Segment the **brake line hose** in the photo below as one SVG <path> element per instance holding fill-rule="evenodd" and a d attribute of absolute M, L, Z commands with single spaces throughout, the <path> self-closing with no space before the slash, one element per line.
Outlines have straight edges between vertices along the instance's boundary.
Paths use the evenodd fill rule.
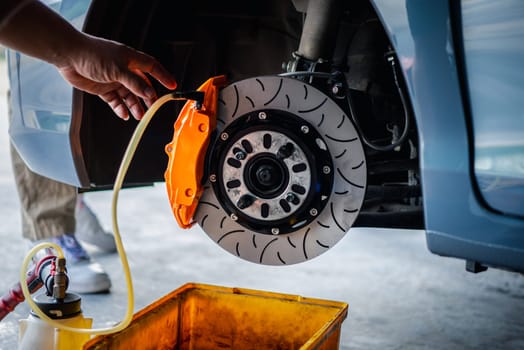
<path fill-rule="evenodd" d="M 341 79 L 343 85 L 346 91 L 346 96 L 350 117 L 358 132 L 361 137 L 363 143 L 368 147 L 376 151 L 383 152 L 391 151 L 401 145 L 406 141 L 410 127 L 410 116 L 408 103 L 404 92 L 400 84 L 396 66 L 397 65 L 395 57 L 391 54 L 387 56 L 392 72 L 394 83 L 398 91 L 399 96 L 403 109 L 404 124 L 402 133 L 397 140 L 393 139 L 391 144 L 383 145 L 377 145 L 367 138 L 356 116 L 356 113 L 349 86 L 345 78 Z M 311 71 L 293 71 L 279 74 L 279 76 L 288 77 L 315 77 L 327 79 L 337 79 L 336 73 L 319 72 Z"/>
<path fill-rule="evenodd" d="M 136 150 L 146 128 L 153 117 L 161 106 L 170 101 L 177 100 L 184 100 L 187 98 L 181 98 L 178 93 L 172 92 L 161 97 L 151 105 L 137 125 L 128 145 L 124 155 L 116 177 L 113 190 L 112 205 L 112 222 L 116 245 L 125 276 L 127 288 L 127 309 L 124 318 L 119 323 L 112 327 L 92 329 L 93 328 L 78 328 L 67 326 L 56 321 L 47 316 L 36 304 L 33 300 L 26 282 L 26 273 L 29 264 L 33 256 L 39 250 L 50 247 L 56 250 L 59 258 L 64 256 L 60 247 L 53 243 L 41 243 L 32 248 L 25 257 L 22 264 L 19 277 L 22 291 L 26 300 L 34 313 L 40 318 L 55 328 L 66 331 L 94 335 L 98 335 L 114 333 L 125 329 L 130 323 L 132 319 L 134 311 L 134 297 L 132 279 L 130 269 L 118 226 L 117 213 L 118 196 L 123 184 L 124 179 Z"/>
<path fill-rule="evenodd" d="M 404 116 L 404 127 L 401 134 L 397 140 L 393 140 L 391 144 L 387 145 L 378 145 L 367 139 L 359 123 L 354 110 L 349 88 L 345 79 L 344 80 L 347 93 L 347 99 L 350 111 L 351 118 L 360 134 L 362 140 L 366 146 L 376 151 L 383 152 L 391 151 L 402 144 L 406 139 L 408 135 L 410 126 L 410 116 L 406 99 L 398 78 L 395 57 L 392 55 L 387 57 L 392 70 L 394 82 L 397 88 L 403 108 Z"/>

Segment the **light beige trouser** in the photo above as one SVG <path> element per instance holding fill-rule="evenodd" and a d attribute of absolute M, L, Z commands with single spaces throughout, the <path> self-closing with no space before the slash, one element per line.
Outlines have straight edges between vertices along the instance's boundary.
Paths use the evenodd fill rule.
<path fill-rule="evenodd" d="M 59 236 L 65 233 L 75 233 L 75 210 L 77 198 L 77 188 L 66 184 L 55 181 L 32 172 L 21 158 L 14 146 L 11 145 L 11 157 L 15 180 L 19 196 L 21 208 L 22 232 L 23 237 L 34 241 Z"/>

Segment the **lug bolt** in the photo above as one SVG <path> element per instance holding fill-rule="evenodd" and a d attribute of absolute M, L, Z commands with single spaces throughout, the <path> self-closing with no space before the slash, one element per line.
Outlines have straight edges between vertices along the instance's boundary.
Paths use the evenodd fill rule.
<path fill-rule="evenodd" d="M 299 200 L 298 196 L 297 196 L 293 193 L 291 192 L 286 195 L 286 201 L 290 202 L 295 205 L 298 205 L 300 201 Z"/>
<path fill-rule="evenodd" d="M 213 183 L 216 182 L 216 178 L 217 179 L 215 174 L 211 174 L 209 177 L 209 181 Z"/>
<path fill-rule="evenodd" d="M 239 151 L 235 153 L 235 158 L 238 160 L 244 160 L 246 157 L 246 153 L 242 151 Z"/>
<path fill-rule="evenodd" d="M 279 232 L 279 228 L 275 228 L 277 227 L 271 229 L 271 233 L 275 235 L 278 235 L 280 231 Z"/>
<path fill-rule="evenodd" d="M 252 196 L 248 194 L 243 194 L 239 199 L 236 204 L 238 208 L 242 210 L 247 208 L 252 205 L 255 201 L 255 198 Z"/>
<path fill-rule="evenodd" d="M 234 221 L 237 221 L 238 219 L 237 215 L 233 213 L 230 215 L 230 219 Z"/>
<path fill-rule="evenodd" d="M 329 174 L 331 172 L 331 168 L 328 166 L 324 166 L 323 169 L 323 173 L 325 174 Z"/>
<path fill-rule="evenodd" d="M 228 134 L 224 132 L 225 133 L 221 133 L 220 137 L 222 141 L 223 140 L 224 141 L 228 139 L 229 135 Z"/>
<path fill-rule="evenodd" d="M 268 117 L 267 116 L 265 112 L 259 112 L 258 117 L 259 119 L 264 120 Z"/>
<path fill-rule="evenodd" d="M 309 133 L 309 127 L 305 125 L 304 125 L 300 128 L 302 132 L 302 133 L 306 134 Z"/>
<path fill-rule="evenodd" d="M 312 208 L 311 210 L 310 208 L 309 214 L 312 216 L 317 216 L 318 214 L 318 212 L 316 208 Z"/>
<path fill-rule="evenodd" d="M 294 145 L 291 143 L 289 142 L 284 145 L 281 146 L 277 152 L 277 158 L 282 159 L 288 158 L 289 157 L 293 154 L 294 150 Z"/>

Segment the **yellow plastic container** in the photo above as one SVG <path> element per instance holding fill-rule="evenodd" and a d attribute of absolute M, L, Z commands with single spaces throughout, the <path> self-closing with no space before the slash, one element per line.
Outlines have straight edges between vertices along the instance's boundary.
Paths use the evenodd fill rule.
<path fill-rule="evenodd" d="M 223 349 L 283 349 L 338 349 L 340 337 L 341 325 L 347 315 L 347 303 L 262 291 L 188 283 L 137 313 L 128 328 L 118 333 L 95 337 L 84 345 L 84 349 L 173 349 L 178 350 Z"/>

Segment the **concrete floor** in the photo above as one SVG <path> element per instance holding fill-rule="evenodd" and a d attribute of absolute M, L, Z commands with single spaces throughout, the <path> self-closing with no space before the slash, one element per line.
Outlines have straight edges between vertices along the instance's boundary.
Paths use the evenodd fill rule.
<path fill-rule="evenodd" d="M 132 272 L 135 292 L 135 312 L 187 282 L 192 282 L 264 290 L 348 302 L 349 314 L 342 327 L 341 349 L 524 349 L 524 275 L 492 269 L 477 275 L 465 272 L 463 261 L 431 255 L 426 248 L 424 231 L 354 229 L 330 251 L 308 262 L 289 267 L 270 267 L 253 264 L 234 257 L 217 246 L 198 228 L 185 231 L 178 229 L 170 211 L 163 184 L 152 187 L 123 190 L 120 197 L 119 221 Z M 18 271 L 25 252 L 25 244 L 20 237 L 18 203 L 9 160 L 5 93 L 7 86 L 4 64 L 0 68 L 0 128 L 5 131 L 0 134 L 0 239 L 3 243 L 1 258 L 4 273 L 0 283 L 0 294 L 17 281 Z M 104 266 L 112 278 L 113 286 L 110 294 L 83 296 L 83 315 L 94 318 L 94 327 L 108 326 L 121 320 L 126 308 L 126 289 L 118 255 L 92 254 Z M 27 305 L 23 304 L 0 323 L 0 350 L 16 349 L 18 330 L 17 321 L 29 315 Z M 110 192 L 87 193 L 86 199 L 98 214 L 104 226 L 110 227 Z"/>

